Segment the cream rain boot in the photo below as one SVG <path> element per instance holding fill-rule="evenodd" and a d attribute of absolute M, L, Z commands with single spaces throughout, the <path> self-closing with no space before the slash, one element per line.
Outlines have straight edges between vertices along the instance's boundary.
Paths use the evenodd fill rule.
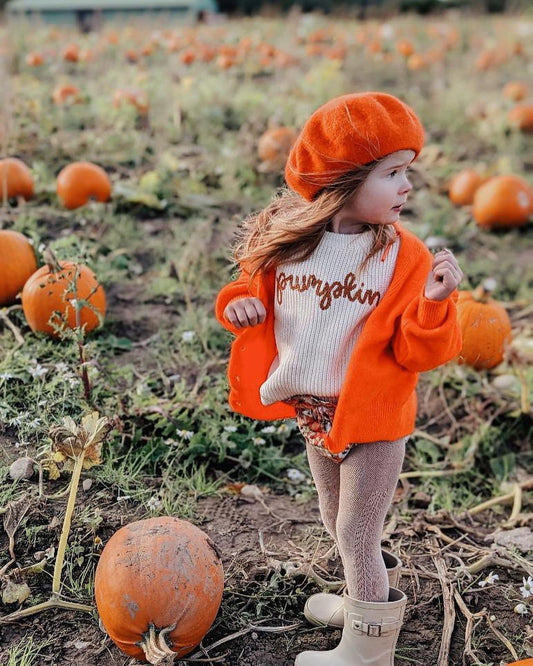
<path fill-rule="evenodd" d="M 318 593 L 309 597 L 306 602 L 304 609 L 304 614 L 307 620 L 313 625 L 318 626 L 338 628 L 342 628 L 344 623 L 343 602 L 342 596 L 329 593 Z M 400 577 L 402 564 L 400 559 L 395 555 L 386 550 L 382 549 L 382 555 L 387 569 L 387 573 L 389 580 L 389 587 L 397 588 Z"/>
<path fill-rule="evenodd" d="M 344 625 L 341 640 L 338 646 L 330 651 L 305 651 L 296 657 L 295 666 L 394 666 L 394 650 L 402 624 L 407 598 L 403 591 L 390 587 L 388 602 L 369 602 L 356 600 L 344 595 Z"/>

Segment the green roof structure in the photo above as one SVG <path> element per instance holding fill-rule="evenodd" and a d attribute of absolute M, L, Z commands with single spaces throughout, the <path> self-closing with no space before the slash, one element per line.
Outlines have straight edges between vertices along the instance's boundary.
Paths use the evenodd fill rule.
<path fill-rule="evenodd" d="M 104 19 L 129 14 L 163 14 L 178 15 L 197 14 L 202 11 L 213 13 L 217 12 L 216 0 L 11 0 L 6 7 L 8 17 L 25 16 L 39 16 L 47 22 L 62 23 L 74 23 L 79 20 L 80 15 L 96 15 Z"/>
<path fill-rule="evenodd" d="M 9 11 L 33 11 L 37 12 L 46 11 L 105 10 L 168 10 L 181 9 L 200 10 L 204 9 L 214 11 L 216 10 L 216 3 L 212 0 L 11 0 L 7 6 Z"/>

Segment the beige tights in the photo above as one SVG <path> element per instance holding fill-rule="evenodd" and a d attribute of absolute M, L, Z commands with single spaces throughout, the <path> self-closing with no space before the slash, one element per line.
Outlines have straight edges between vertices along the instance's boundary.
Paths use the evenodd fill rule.
<path fill-rule="evenodd" d="M 408 436 L 398 440 L 366 443 L 353 446 L 348 455 L 340 464 L 324 456 L 312 445 L 306 444 L 309 464 L 318 493 L 320 512 L 324 525 L 337 544 L 343 565 L 349 597 L 364 601 L 388 601 L 388 578 L 381 552 L 381 537 L 386 516 L 391 503 L 402 467 Z"/>

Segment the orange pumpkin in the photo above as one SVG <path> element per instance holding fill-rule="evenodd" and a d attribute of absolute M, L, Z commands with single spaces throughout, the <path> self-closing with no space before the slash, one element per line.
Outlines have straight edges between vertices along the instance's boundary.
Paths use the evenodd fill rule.
<path fill-rule="evenodd" d="M 145 92 L 137 89 L 129 88 L 127 89 L 119 89 L 115 91 L 113 98 L 113 106 L 116 108 L 120 108 L 124 103 L 129 104 L 136 108 L 137 112 L 141 115 L 147 115 L 149 108 L 147 97 Z"/>
<path fill-rule="evenodd" d="M 418 71 L 424 69 L 428 64 L 426 60 L 422 55 L 414 53 L 406 59 L 408 69 L 414 71 Z"/>
<path fill-rule="evenodd" d="M 533 666 L 533 658 L 530 658 L 522 660 L 515 662 L 513 662 L 506 665 L 508 666 Z"/>
<path fill-rule="evenodd" d="M 527 96 L 528 92 L 528 86 L 522 82 L 516 81 L 509 81 L 504 87 L 502 92 L 503 96 L 516 102 L 521 101 Z"/>
<path fill-rule="evenodd" d="M 105 314 L 106 306 L 105 292 L 92 271 L 87 266 L 69 261 L 57 261 L 52 254 L 48 253 L 48 263 L 32 274 L 25 284 L 22 293 L 22 306 L 27 322 L 32 330 L 46 333 L 52 337 L 60 337 L 52 323 L 59 327 L 74 329 L 78 326 L 88 333 L 98 326 Z M 71 303 L 74 299 L 86 301 L 89 305 L 83 305 L 79 312 L 79 322 L 77 322 L 76 307 Z"/>
<path fill-rule="evenodd" d="M 287 127 L 279 127 L 266 130 L 259 139 L 257 148 L 260 161 L 270 164 L 274 167 L 281 167 L 287 159 L 291 148 L 297 138 L 297 134 L 294 129 Z"/>
<path fill-rule="evenodd" d="M 196 52 L 194 49 L 190 48 L 183 51 L 180 55 L 180 60 L 183 64 L 187 65 L 191 65 L 196 59 Z"/>
<path fill-rule="evenodd" d="M 451 180 L 449 186 L 449 197 L 453 204 L 464 206 L 472 204 L 475 192 L 486 180 L 482 177 L 473 169 L 464 169 L 454 176 Z"/>
<path fill-rule="evenodd" d="M 533 190 L 526 181 L 515 175 L 502 175 L 491 178 L 477 189 L 474 195 L 473 208 L 472 212 L 475 220 L 478 225 L 485 228 L 503 228 L 521 226 L 526 224 L 533 210 Z"/>
<path fill-rule="evenodd" d="M 406 40 L 399 40 L 395 46 L 398 53 L 406 58 L 410 56 L 414 53 L 414 49 L 413 45 L 410 41 Z"/>
<path fill-rule="evenodd" d="M 139 59 L 139 56 L 136 50 L 132 49 L 128 49 L 125 53 L 125 60 L 131 63 L 137 63 Z"/>
<path fill-rule="evenodd" d="M 111 192 L 111 183 L 107 174 L 102 168 L 95 164 L 88 162 L 75 162 L 68 165 L 61 170 L 57 177 L 57 194 L 63 205 L 68 209 L 74 209 L 83 206 L 91 199 L 95 199 L 100 202 L 105 202 L 110 198 Z"/>
<path fill-rule="evenodd" d="M 26 64 L 30 66 L 35 67 L 40 66 L 44 64 L 44 59 L 41 53 L 35 52 L 31 52 L 26 55 L 25 60 Z"/>
<path fill-rule="evenodd" d="M 17 158 L 7 158 L 0 161 L 0 200 L 7 199 L 14 197 L 22 197 L 27 200 L 33 196 L 34 190 L 33 178 L 30 170 L 24 162 Z"/>
<path fill-rule="evenodd" d="M 63 84 L 57 86 L 53 91 L 52 96 L 52 100 L 55 105 L 59 105 L 67 103 L 76 104 L 83 102 L 80 89 L 73 84 Z"/>
<path fill-rule="evenodd" d="M 141 54 L 146 57 L 153 55 L 154 51 L 154 45 L 150 43 L 148 43 L 143 46 L 141 50 Z"/>
<path fill-rule="evenodd" d="M 77 62 L 79 57 L 79 50 L 77 44 L 71 43 L 64 48 L 62 52 L 62 56 L 63 60 L 70 62 Z"/>
<path fill-rule="evenodd" d="M 473 291 L 459 291 L 457 306 L 457 315 L 462 333 L 463 342 L 461 351 L 456 360 L 460 364 L 465 364 L 477 369 L 492 369 L 502 362 L 506 346 L 510 344 L 512 340 L 511 322 L 507 313 L 503 306 L 489 296 L 494 288 L 494 281 L 487 280 Z"/>
<path fill-rule="evenodd" d="M 216 60 L 217 66 L 221 69 L 229 69 L 236 64 L 236 60 L 234 56 L 227 54 L 221 53 Z"/>
<path fill-rule="evenodd" d="M 203 638 L 211 626 L 218 612 L 223 592 L 223 570 L 220 557 L 213 543 L 204 532 L 187 521 L 168 516 L 137 521 L 126 525 L 113 534 L 102 553 L 95 572 L 95 595 L 98 612 L 105 628 L 113 642 L 126 654 L 153 663 L 148 646 L 150 630 L 158 632 L 160 646 L 179 657 L 189 653 Z"/>
<path fill-rule="evenodd" d="M 23 287 L 26 281 L 37 269 L 37 264 L 33 248 L 28 239 L 21 233 L 11 230 L 0 230 L 0 306 L 8 305 L 14 302 L 17 295 Z"/>
<path fill-rule="evenodd" d="M 515 126 L 521 131 L 527 133 L 533 132 L 533 104 L 522 104 L 516 106 L 508 112 L 508 119 L 511 124 Z"/>

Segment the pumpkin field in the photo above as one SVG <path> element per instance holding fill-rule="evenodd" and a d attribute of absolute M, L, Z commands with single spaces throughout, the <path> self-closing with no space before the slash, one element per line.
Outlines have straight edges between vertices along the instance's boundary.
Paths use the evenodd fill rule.
<path fill-rule="evenodd" d="M 332 97 L 355 91 L 380 90 L 397 96 L 415 109 L 426 128 L 426 144 L 411 170 L 413 188 L 399 221 L 433 250 L 451 248 L 464 274 L 457 309 L 464 337 L 461 357 L 419 376 L 417 426 L 407 445 L 403 470 L 385 523 L 382 544 L 402 560 L 400 588 L 409 598 L 395 656 L 396 666 L 505 666 L 533 655 L 533 11 L 493 15 L 456 10 L 428 16 L 405 14 L 370 19 L 294 11 L 284 15 L 213 19 L 196 25 L 152 19 L 107 23 L 93 33 L 19 19 L 0 23 L 0 395 L 0 664 L 7 666 L 124 666 L 142 663 L 113 643 L 100 619 L 122 582 L 120 566 L 99 571 L 96 609 L 95 572 L 103 551 L 117 530 L 136 521 L 171 516 L 205 532 L 197 567 L 187 581 L 200 605 L 208 582 L 218 581 L 221 600 L 203 631 L 196 617 L 182 641 L 196 645 L 173 661 L 171 639 L 161 637 L 149 663 L 291 666 L 302 649 L 329 650 L 339 643 L 340 631 L 310 626 L 302 614 L 306 598 L 317 591 L 342 591 L 343 567 L 322 522 L 301 436 L 294 420 L 261 422 L 233 413 L 228 404 L 227 362 L 233 336 L 214 319 L 215 295 L 236 275 L 230 251 L 242 219 L 268 204 L 283 185 L 283 167 L 293 140 L 312 111 Z M 141 614 L 157 613 L 168 602 L 162 571 L 142 552 L 145 545 L 132 528 L 132 538 L 152 584 Z M 146 629 L 133 612 L 115 632 L 136 642 Z M 198 571 L 203 557 L 217 559 L 206 582 Z"/>

